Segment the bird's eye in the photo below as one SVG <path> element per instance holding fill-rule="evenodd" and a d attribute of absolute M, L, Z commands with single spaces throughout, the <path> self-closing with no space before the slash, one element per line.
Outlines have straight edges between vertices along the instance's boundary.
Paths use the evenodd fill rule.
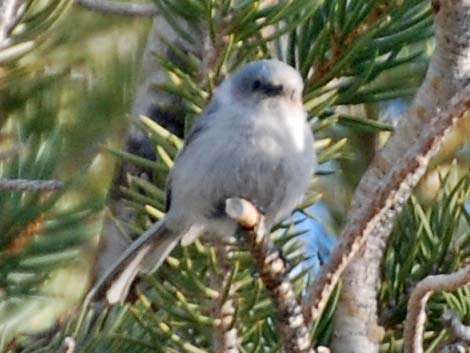
<path fill-rule="evenodd" d="M 261 82 L 259 80 L 255 80 L 252 85 L 252 89 L 253 91 L 258 90 L 261 86 Z"/>

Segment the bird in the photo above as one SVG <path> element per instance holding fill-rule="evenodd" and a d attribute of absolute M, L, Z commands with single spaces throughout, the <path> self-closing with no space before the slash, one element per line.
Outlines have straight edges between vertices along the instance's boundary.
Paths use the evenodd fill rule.
<path fill-rule="evenodd" d="M 226 215 L 224 206 L 226 199 L 235 197 L 245 199 L 253 204 L 264 216 L 267 230 L 288 217 L 304 198 L 317 164 L 313 136 L 302 101 L 303 85 L 302 77 L 295 68 L 277 59 L 265 59 L 247 63 L 226 78 L 215 91 L 210 102 L 194 124 L 174 162 L 166 182 L 167 202 L 165 216 L 136 239 L 97 282 L 89 293 L 90 297 L 106 288 L 107 301 L 111 304 L 124 301 L 131 285 L 139 272 L 155 272 L 177 244 L 188 245 L 202 234 L 218 237 L 233 236 L 237 230 L 237 223 Z"/>

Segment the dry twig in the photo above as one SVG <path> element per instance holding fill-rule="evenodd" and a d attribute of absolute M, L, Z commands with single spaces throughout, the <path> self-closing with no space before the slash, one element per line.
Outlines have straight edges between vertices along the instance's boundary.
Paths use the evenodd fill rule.
<path fill-rule="evenodd" d="M 238 347 L 239 343 L 237 328 L 234 324 L 236 313 L 235 301 L 233 297 L 234 290 L 232 284 L 232 278 L 233 273 L 230 268 L 230 264 L 228 261 L 228 252 L 223 244 L 217 242 L 216 247 L 218 260 L 221 266 L 214 278 L 214 284 L 219 292 L 225 294 L 214 300 L 214 317 L 221 323 L 214 327 L 213 341 L 215 353 L 239 353 Z"/>
<path fill-rule="evenodd" d="M 443 139 L 459 119 L 467 115 L 470 108 L 470 87 L 467 87 L 453 98 L 446 109 L 436 113 L 406 152 L 390 169 L 382 170 L 383 175 L 380 183 L 368 192 L 375 197 L 367 199 L 357 213 L 353 208 L 351 214 L 347 217 L 348 221 L 340 237 L 342 241 L 334 250 L 310 289 L 303 306 L 303 310 L 307 323 L 311 323 L 319 318 L 331 294 L 345 268 L 356 254 L 370 234 L 377 229 L 390 228 L 403 205 L 409 198 L 415 186 L 427 168 L 430 158 L 435 154 Z M 375 164 L 380 166 L 380 160 L 376 160 Z"/>
<path fill-rule="evenodd" d="M 59 190 L 63 188 L 63 183 L 59 181 L 55 180 L 38 180 L 18 179 L 14 179 L 0 178 L 0 191 L 15 191 L 19 192 L 28 191 L 54 191 Z"/>
<path fill-rule="evenodd" d="M 447 327 L 451 333 L 453 337 L 463 341 L 470 342 L 470 326 L 467 326 L 462 323 L 459 318 L 454 312 L 450 310 L 446 310 L 442 315 L 442 319 L 444 323 Z"/>
<path fill-rule="evenodd" d="M 287 275 L 286 265 L 279 250 L 275 247 L 266 231 L 265 227 L 264 218 L 250 202 L 242 199 L 235 198 L 226 200 L 226 212 L 228 216 L 237 221 L 240 225 L 247 237 L 249 249 L 255 262 L 257 270 L 270 296 L 277 311 L 279 328 L 283 344 L 284 352 L 289 353 L 313 353 L 308 332 L 301 309 Z"/>
<path fill-rule="evenodd" d="M 456 272 L 449 274 L 428 276 L 417 284 L 410 297 L 408 304 L 408 308 L 404 332 L 404 349 L 405 353 L 423 353 L 423 337 L 424 325 L 426 318 L 426 303 L 434 291 L 450 291 L 455 290 L 469 283 L 470 281 L 470 266 L 466 266 Z"/>

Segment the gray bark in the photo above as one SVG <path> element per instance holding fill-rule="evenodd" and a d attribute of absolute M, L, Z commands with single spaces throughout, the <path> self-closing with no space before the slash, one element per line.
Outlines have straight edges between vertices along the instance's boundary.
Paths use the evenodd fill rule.
<path fill-rule="evenodd" d="M 415 140 L 429 121 L 440 109 L 445 107 L 450 99 L 470 82 L 470 0 L 442 0 L 433 2 L 435 13 L 435 27 L 436 47 L 426 76 L 407 114 L 403 117 L 394 134 L 379 155 L 380 160 L 375 161 L 375 168 L 370 168 L 363 177 L 352 202 L 351 209 L 360 208 L 364 200 L 375 196 L 368 191 L 381 183 L 382 171 L 390 169 L 396 163 L 397 157 L 403 155 L 409 147 L 411 141 Z M 377 226 L 366 241 L 365 246 L 348 267 L 343 277 L 343 288 L 334 321 L 334 335 L 332 349 L 335 353 L 378 352 L 382 330 L 377 324 L 377 289 L 380 278 L 380 266 L 388 238 L 391 230 L 390 226 L 383 227 Z"/>

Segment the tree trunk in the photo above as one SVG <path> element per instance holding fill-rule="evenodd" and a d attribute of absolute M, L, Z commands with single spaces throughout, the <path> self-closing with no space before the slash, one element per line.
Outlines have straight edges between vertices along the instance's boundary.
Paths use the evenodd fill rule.
<path fill-rule="evenodd" d="M 470 0 L 442 0 L 433 2 L 435 17 L 435 29 L 436 47 L 425 78 L 407 114 L 403 117 L 394 134 L 363 177 L 357 189 L 352 202 L 351 209 L 360 208 L 364 200 L 374 196 L 368 191 L 372 189 L 372 185 L 380 185 L 383 170 L 388 170 L 407 149 L 410 141 L 414 141 L 435 113 L 446 105 L 453 96 L 470 82 Z M 387 241 L 391 230 L 390 226 L 383 227 L 379 225 L 374 230 L 353 262 L 348 267 L 344 274 L 342 292 L 334 320 L 334 333 L 332 345 L 332 351 L 336 353 L 373 353 L 379 351 L 379 343 L 382 337 L 382 330 L 377 324 L 377 292 L 380 276 L 380 266 Z"/>

